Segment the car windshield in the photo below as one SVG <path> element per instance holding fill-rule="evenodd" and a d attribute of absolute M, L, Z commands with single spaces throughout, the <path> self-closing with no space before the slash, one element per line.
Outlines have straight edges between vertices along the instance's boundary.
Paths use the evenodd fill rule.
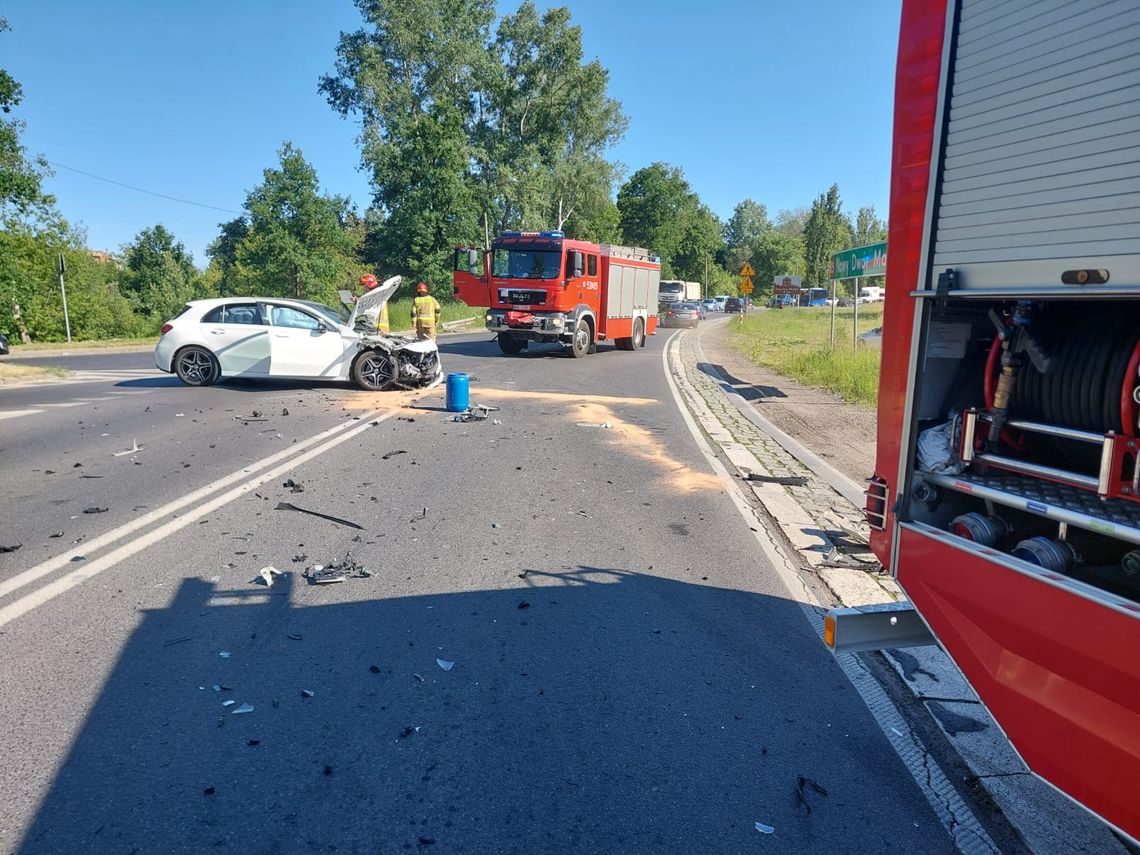
<path fill-rule="evenodd" d="M 660 293 L 680 293 L 684 290 L 682 284 L 678 282 L 663 282 L 660 286 Z"/>
<path fill-rule="evenodd" d="M 512 248 L 496 247 L 494 251 L 493 268 L 493 275 L 498 278 L 542 279 L 546 280 L 559 278 L 561 271 L 561 250 L 555 250 L 519 247 Z"/>
<path fill-rule="evenodd" d="M 347 324 L 349 318 L 347 314 L 341 310 L 322 304 L 310 301 L 297 301 L 301 304 L 327 319 L 333 323 L 340 325 Z"/>

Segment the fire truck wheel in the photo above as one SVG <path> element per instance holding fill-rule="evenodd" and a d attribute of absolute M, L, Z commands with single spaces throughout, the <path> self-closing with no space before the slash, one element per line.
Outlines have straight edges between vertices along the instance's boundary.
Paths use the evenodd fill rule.
<path fill-rule="evenodd" d="M 513 355 L 517 354 L 528 347 L 528 341 L 510 334 L 500 333 L 497 338 L 498 344 L 501 350 L 504 354 Z"/>
<path fill-rule="evenodd" d="M 583 358 L 591 351 L 592 341 L 592 337 L 590 327 L 586 320 L 583 318 L 578 320 L 573 336 L 570 349 L 571 353 L 574 358 Z"/>
<path fill-rule="evenodd" d="M 369 391 L 383 391 L 391 387 L 395 379 L 395 363 L 392 355 L 384 351 L 374 350 L 362 352 L 354 362 L 352 368 L 352 378 L 360 388 Z"/>
<path fill-rule="evenodd" d="M 643 348 L 645 345 L 644 321 L 639 318 L 635 320 L 634 324 L 632 340 L 634 349 L 639 348 Z"/>

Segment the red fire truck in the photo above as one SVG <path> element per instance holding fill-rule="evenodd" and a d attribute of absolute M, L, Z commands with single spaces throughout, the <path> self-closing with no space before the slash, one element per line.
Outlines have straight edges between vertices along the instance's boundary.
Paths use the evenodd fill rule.
<path fill-rule="evenodd" d="M 1134 3 L 1011 3 L 994 0 L 903 0 L 897 72 L 890 209 L 890 247 L 878 413 L 877 459 L 866 508 L 876 554 L 897 578 L 923 620 L 828 620 L 830 640 L 851 649 L 894 644 L 891 632 L 920 634 L 923 622 L 958 665 L 1031 770 L 1126 834 L 1140 838 L 1140 462 L 1140 12 Z"/>
<path fill-rule="evenodd" d="M 518 354 L 532 342 L 561 342 L 576 359 L 595 351 L 597 341 L 613 340 L 619 349 L 633 350 L 644 345 L 646 335 L 655 333 L 660 261 L 645 250 L 569 239 L 561 231 L 503 232 L 492 244 L 490 251 L 464 246 L 456 249 L 453 279 L 454 294 L 469 305 L 487 308 L 486 328 L 497 333 L 499 348 L 506 354 Z"/>

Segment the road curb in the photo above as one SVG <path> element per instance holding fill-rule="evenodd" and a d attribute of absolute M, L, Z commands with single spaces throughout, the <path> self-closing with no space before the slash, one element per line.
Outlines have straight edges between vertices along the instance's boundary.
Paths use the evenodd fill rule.
<path fill-rule="evenodd" d="M 1031 852 L 1092 851 L 1124 855 L 1129 851 L 1103 823 L 1030 771 L 942 647 L 931 647 L 881 651 L 883 658 L 915 701 L 921 704 L 971 777 L 966 782 L 981 786 L 1010 826 Z M 693 344 L 699 364 L 694 367 L 715 383 L 733 409 L 860 512 L 865 500 L 860 486 L 758 414 L 708 361 L 700 345 L 701 331 L 698 327 Z M 971 834 L 968 841 L 954 837 L 960 851 L 994 851 Z M 840 602 L 848 606 L 843 593 L 819 567 L 807 571 L 820 577 Z M 844 664 L 852 654 L 840 654 L 835 657 L 853 682 L 871 679 L 869 674 L 850 671 Z M 791 518 L 769 511 L 787 536 Z M 903 752 L 913 750 L 904 743 L 895 745 L 907 766 L 912 762 Z M 957 804 L 943 803 L 957 824 Z M 786 492 L 785 501 L 796 502 L 796 496 L 788 488 L 774 488 Z M 710 435 L 732 459 L 723 441 L 727 428 L 720 438 Z M 870 695 L 863 696 L 878 716 Z M 802 548 L 795 551 L 811 566 Z M 801 507 L 801 511 L 811 517 L 812 509 Z M 935 789 L 939 798 L 948 795 L 939 788 Z M 682 361 L 679 346 L 676 360 Z M 889 728 L 897 738 L 897 728 Z M 853 571 L 872 577 L 866 571 Z"/>

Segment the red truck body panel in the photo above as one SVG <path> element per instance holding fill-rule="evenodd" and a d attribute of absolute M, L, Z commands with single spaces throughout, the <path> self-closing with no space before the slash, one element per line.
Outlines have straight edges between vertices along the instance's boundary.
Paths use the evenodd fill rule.
<path fill-rule="evenodd" d="M 949 110 L 946 77 L 957 11 L 944 0 L 903 0 L 896 82 L 890 206 L 890 264 L 886 282 L 875 479 L 886 490 L 876 509 L 885 512 L 885 524 L 871 532 L 872 548 L 890 570 L 1032 771 L 1134 839 L 1140 836 L 1140 805 L 1134 790 L 1140 779 L 1140 604 L 1088 587 L 1068 576 L 1029 566 L 1005 552 L 970 543 L 940 527 L 895 518 L 915 483 L 910 474 L 916 429 L 915 402 L 924 384 L 924 369 L 917 356 L 924 299 L 913 294 L 931 286 L 932 218 L 940 181 L 943 109 Z"/>

